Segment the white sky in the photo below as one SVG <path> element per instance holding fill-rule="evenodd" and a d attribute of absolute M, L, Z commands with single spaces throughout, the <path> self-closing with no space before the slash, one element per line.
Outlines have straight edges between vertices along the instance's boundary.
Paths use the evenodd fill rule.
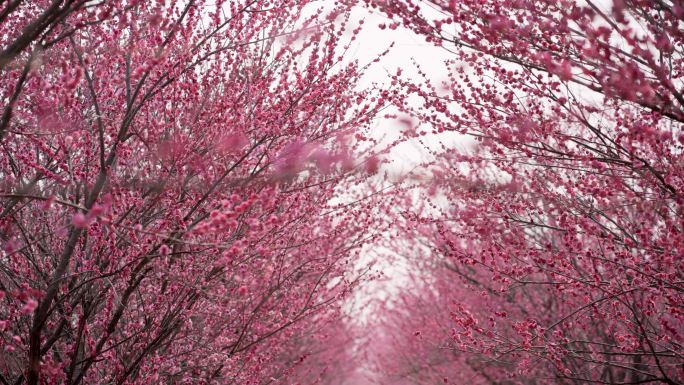
<path fill-rule="evenodd" d="M 368 9 L 357 8 L 352 16 L 352 26 L 362 19 L 364 23 L 362 31 L 347 53 L 348 60 L 358 60 L 360 65 L 368 64 L 394 43 L 388 54 L 368 69 L 359 87 L 365 88 L 374 84 L 389 86 L 391 75 L 396 73 L 397 68 L 401 68 L 403 76 L 414 79 L 419 77 L 416 62 L 435 84 L 439 84 L 445 72 L 444 62 L 453 55 L 427 42 L 416 34 L 400 26 L 394 30 L 377 28 L 379 24 L 390 24 L 384 15 L 369 13 Z M 384 273 L 385 281 L 373 281 L 356 294 L 361 302 L 371 301 L 391 297 L 407 280 L 407 265 L 399 263 L 401 259 L 391 262 L 381 258 L 375 261 L 375 269 Z M 416 142 L 401 143 L 389 156 L 392 163 L 384 168 L 389 172 L 398 176 L 404 174 L 427 157 L 422 145 Z M 373 133 L 376 138 L 384 137 L 388 141 L 396 138 L 397 132 L 404 128 L 399 122 L 391 120 L 378 119 Z M 365 385 L 372 382 L 372 374 L 369 368 L 359 367 L 355 377 L 347 379 L 346 385 Z M 378 253 L 390 252 L 371 245 L 364 250 L 360 265 L 364 265 L 374 260 Z M 366 322 L 366 314 L 354 314 L 360 318 L 359 322 Z M 397 110 L 388 110 L 387 113 L 395 114 Z M 365 330 L 371 336 L 374 330 Z M 437 137 L 427 140 L 437 142 Z"/>

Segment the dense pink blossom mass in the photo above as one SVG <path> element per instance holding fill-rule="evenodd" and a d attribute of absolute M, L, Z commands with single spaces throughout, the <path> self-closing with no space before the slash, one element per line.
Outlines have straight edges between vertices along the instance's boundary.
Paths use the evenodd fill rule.
<path fill-rule="evenodd" d="M 0 384 L 291 384 L 296 385 L 523 384 L 684 384 L 684 5 L 676 0 L 203 0 L 174 1 L 0 0 Z M 406 31 L 448 57 L 435 75 L 419 65 L 401 69 L 380 51 L 370 63 L 356 61 L 353 48 L 385 29 Z M 424 147 L 427 156 L 406 174 L 394 172 L 396 150 L 406 143 Z M 384 68 L 385 78 L 367 85 L 362 78 L 374 67 Z M 381 123 L 394 127 L 387 141 Z"/>

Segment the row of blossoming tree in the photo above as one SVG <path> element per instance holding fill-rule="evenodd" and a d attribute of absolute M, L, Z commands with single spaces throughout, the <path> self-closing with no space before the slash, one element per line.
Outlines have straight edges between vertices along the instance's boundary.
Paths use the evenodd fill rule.
<path fill-rule="evenodd" d="M 359 161 L 365 130 L 382 102 L 354 86 L 364 69 L 339 57 L 360 30 L 351 28 L 347 4 L 324 7 L 309 0 L 165 1 L 8 0 L 0 3 L 0 246 L 0 384 L 252 384 L 314 382 L 343 368 L 341 356 L 348 341 L 340 306 L 353 288 L 367 277 L 366 271 L 352 268 L 360 246 L 371 240 L 371 199 L 357 199 L 355 194 L 377 163 Z"/>
<path fill-rule="evenodd" d="M 673 0 L 370 0 L 321 3 L 313 0 L 164 1 L 6 0 L 0 5 L 0 384 L 336 384 L 374 380 L 390 384 L 468 383 L 483 384 L 684 384 L 683 131 L 684 7 Z M 358 88 L 365 68 L 346 57 L 361 28 L 351 22 L 351 8 L 359 3 L 389 19 L 380 28 L 405 28 L 452 55 L 438 84 L 418 67 L 418 78 L 391 75 L 392 89 Z M 380 162 L 370 151 L 377 143 L 369 131 L 388 102 L 411 118 L 401 119 L 403 140 L 426 143 L 431 159 L 404 185 L 375 178 Z M 359 265 L 359 253 L 369 243 L 392 251 L 399 265 L 409 266 L 408 284 L 362 314 L 372 326 L 363 341 L 350 318 L 350 293 L 374 276 Z M 456 136 L 469 144 L 458 150 L 435 141 Z"/>
<path fill-rule="evenodd" d="M 420 126 L 406 137 L 460 135 L 473 144 L 462 149 L 431 150 L 429 189 L 421 186 L 415 206 L 393 209 L 399 227 L 388 245 L 411 262 L 413 284 L 394 301 L 381 305 L 382 346 L 377 346 L 378 366 L 386 383 L 559 384 L 684 384 L 684 166 L 684 100 L 682 76 L 684 69 L 684 8 L 679 1 L 659 0 L 569 1 L 563 0 L 369 1 L 365 3 L 391 20 L 380 28 L 404 26 L 451 54 L 440 83 L 425 79 L 400 79 L 408 95 L 394 100 L 401 110 L 420 118 Z"/>

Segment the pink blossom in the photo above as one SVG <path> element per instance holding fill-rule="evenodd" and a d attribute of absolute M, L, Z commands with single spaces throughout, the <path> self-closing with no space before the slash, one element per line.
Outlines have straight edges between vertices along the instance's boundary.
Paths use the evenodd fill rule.
<path fill-rule="evenodd" d="M 38 303 L 35 299 L 31 298 L 26 301 L 26 302 L 21 310 L 21 313 L 26 314 L 32 313 L 37 307 Z"/>
<path fill-rule="evenodd" d="M 90 221 L 84 214 L 79 212 L 74 215 L 73 215 L 71 223 L 75 228 L 84 228 L 88 226 Z"/>

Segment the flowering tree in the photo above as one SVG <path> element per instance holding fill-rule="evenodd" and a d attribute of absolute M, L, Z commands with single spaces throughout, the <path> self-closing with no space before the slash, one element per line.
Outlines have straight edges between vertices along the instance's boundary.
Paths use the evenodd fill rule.
<path fill-rule="evenodd" d="M 361 185 L 370 170 L 351 158 L 360 154 L 364 131 L 381 102 L 353 88 L 363 69 L 340 61 L 341 39 L 349 23 L 346 5 L 318 11 L 309 1 L 210 1 L 163 2 L 17 1 L 6 2 L 0 12 L 2 118 L 0 142 L 0 382 L 4 384 L 74 384 L 225 383 L 256 384 L 282 382 L 318 345 L 314 338 L 323 326 L 339 321 L 340 303 L 365 274 L 350 268 L 360 246 L 374 237 L 370 227 L 373 200 L 332 201 L 342 187 Z M 344 187 L 348 197 L 356 190 Z"/>
<path fill-rule="evenodd" d="M 474 145 L 466 151 L 445 150 L 430 164 L 432 181 L 419 200 L 427 203 L 396 211 L 397 224 L 409 235 L 393 246 L 399 251 L 414 250 L 416 267 L 428 277 L 403 294 L 404 311 L 387 315 L 392 325 L 413 325 L 403 329 L 404 337 L 386 348 L 416 364 L 427 362 L 420 370 L 447 383 L 452 372 L 471 374 L 470 383 L 617 383 L 628 384 L 653 383 L 680 384 L 684 382 L 684 259 L 684 235 L 681 219 L 684 207 L 682 166 L 684 107 L 682 92 L 684 7 L 674 0 L 616 0 L 612 2 L 539 0 L 430 1 L 368 1 L 392 19 L 380 28 L 405 26 L 454 54 L 447 64 L 443 84 L 403 79 L 405 87 L 420 103 L 394 98 L 400 108 L 419 117 L 423 125 L 409 135 L 457 133 L 474 139 Z M 429 335 L 421 349 L 407 348 L 413 327 L 417 300 L 428 302 L 435 313 L 420 333 Z M 394 359 L 394 373 L 402 372 Z"/>

